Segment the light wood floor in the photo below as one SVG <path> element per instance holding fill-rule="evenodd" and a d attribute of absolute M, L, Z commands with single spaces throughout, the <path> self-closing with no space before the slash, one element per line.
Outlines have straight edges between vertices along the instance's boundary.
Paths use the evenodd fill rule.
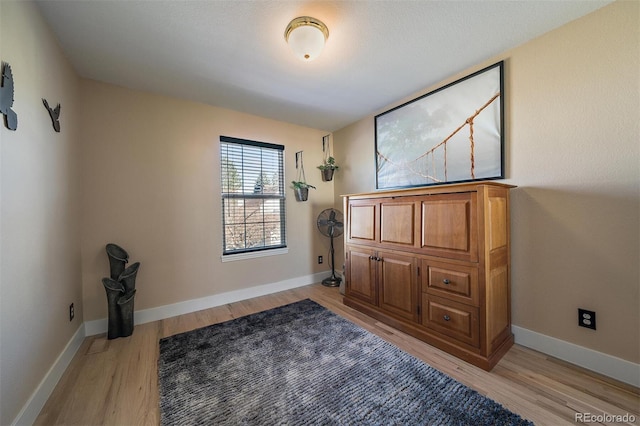
<path fill-rule="evenodd" d="M 387 326 L 342 304 L 342 298 L 337 288 L 327 288 L 317 284 L 159 321 L 136 326 L 132 336 L 108 341 L 106 335 L 92 336 L 86 339 L 38 417 L 35 425 L 159 425 L 158 385 L 157 368 L 159 338 L 171 335 L 309 298 L 389 341 L 418 358 L 539 425 L 580 424 L 575 419 L 575 413 L 624 415 L 628 413 L 636 417 L 632 424 L 640 424 L 640 394 L 637 388 L 612 380 L 520 346 L 516 344 L 491 372 L 486 372 Z"/>

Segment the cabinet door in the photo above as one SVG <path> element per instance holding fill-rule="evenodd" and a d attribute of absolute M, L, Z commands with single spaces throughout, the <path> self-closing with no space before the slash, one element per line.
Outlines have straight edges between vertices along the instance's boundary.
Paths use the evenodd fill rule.
<path fill-rule="evenodd" d="M 376 279 L 376 269 L 375 250 L 351 246 L 347 246 L 346 279 L 347 283 L 345 290 L 347 296 L 357 298 L 373 305 L 377 305 Z"/>
<path fill-rule="evenodd" d="M 425 254 L 443 257 L 472 261 L 478 261 L 478 247 L 476 202 L 477 196 L 475 192 L 469 193 L 435 195 L 424 198 L 421 203 L 421 226 L 422 230 L 421 247 Z"/>
<path fill-rule="evenodd" d="M 418 321 L 418 306 L 417 301 L 418 295 L 416 266 L 418 261 L 413 257 L 400 255 L 395 253 L 379 251 L 377 257 L 378 280 L 380 289 L 379 302 L 380 308 L 399 316 L 414 321 Z"/>
<path fill-rule="evenodd" d="M 380 202 L 380 242 L 388 246 L 410 247 L 408 248 L 419 247 L 416 243 L 419 238 L 419 233 L 417 226 L 419 219 L 418 211 L 419 205 L 412 197 L 405 197 L 401 200 L 390 199 Z"/>
<path fill-rule="evenodd" d="M 353 200 L 349 202 L 348 211 L 348 217 L 347 240 L 349 242 L 369 244 L 375 243 L 379 238 L 378 211 L 380 203 L 376 200 Z"/>

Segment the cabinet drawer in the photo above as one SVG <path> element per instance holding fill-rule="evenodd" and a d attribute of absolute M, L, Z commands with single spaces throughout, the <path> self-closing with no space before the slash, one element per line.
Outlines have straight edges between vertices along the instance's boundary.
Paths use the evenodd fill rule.
<path fill-rule="evenodd" d="M 479 306 L 478 275 L 478 269 L 474 266 L 457 265 L 423 260 L 421 266 L 424 272 L 423 276 L 422 291 L 438 296 L 445 297 L 458 302 Z"/>
<path fill-rule="evenodd" d="M 445 299 L 432 296 L 423 293 L 422 298 L 422 319 L 423 325 L 430 329 L 450 337 L 474 347 L 479 347 L 479 312 L 478 308 L 462 304 Z"/>

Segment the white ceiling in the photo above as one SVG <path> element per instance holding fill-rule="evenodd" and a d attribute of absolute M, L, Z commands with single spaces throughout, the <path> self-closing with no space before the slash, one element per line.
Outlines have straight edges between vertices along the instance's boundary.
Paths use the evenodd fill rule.
<path fill-rule="evenodd" d="M 478 0 L 462 1 L 440 0 L 337 1 L 149 0 L 42 0 L 36 2 L 80 76 L 123 86 L 191 100 L 328 131 L 337 130 L 413 93 L 606 5 L 611 0 L 526 0 L 512 1 Z M 319 18 L 328 26 L 330 35 L 322 55 L 315 61 L 303 62 L 294 57 L 284 40 L 284 30 L 290 20 L 303 14 Z"/>

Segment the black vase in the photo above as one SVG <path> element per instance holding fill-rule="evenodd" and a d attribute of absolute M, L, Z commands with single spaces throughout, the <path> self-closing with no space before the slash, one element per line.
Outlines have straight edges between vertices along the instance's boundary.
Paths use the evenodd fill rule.
<path fill-rule="evenodd" d="M 106 245 L 106 250 L 109 258 L 111 278 L 103 278 L 102 281 L 107 295 L 108 309 L 108 330 L 107 335 L 108 339 L 112 339 L 129 336 L 133 333 L 134 325 L 134 300 L 136 291 L 135 283 L 140 263 L 139 261 L 125 268 L 125 265 L 129 259 L 128 253 L 122 248 L 115 244 L 110 243 Z"/>
<path fill-rule="evenodd" d="M 127 263 L 129 258 L 128 253 L 124 249 L 113 243 L 106 244 L 106 251 L 109 259 L 110 267 L 110 277 L 114 280 L 118 280 L 118 278 L 125 268 L 125 264 Z"/>
<path fill-rule="evenodd" d="M 108 305 L 108 331 L 107 335 L 108 339 L 114 339 L 120 337 L 122 333 L 122 325 L 120 311 L 117 304 L 119 299 L 125 294 L 123 285 L 117 281 L 110 278 L 103 278 L 102 281 L 106 292 Z"/>
<path fill-rule="evenodd" d="M 120 319 L 120 337 L 126 337 L 130 336 L 133 332 L 134 326 L 134 301 L 136 289 L 135 288 L 132 292 L 120 297 L 117 302 Z"/>
<path fill-rule="evenodd" d="M 121 283 L 124 287 L 125 294 L 129 294 L 135 290 L 135 282 L 137 274 L 140 264 L 140 262 L 136 262 L 131 265 L 122 271 L 122 272 L 116 280 Z"/>

